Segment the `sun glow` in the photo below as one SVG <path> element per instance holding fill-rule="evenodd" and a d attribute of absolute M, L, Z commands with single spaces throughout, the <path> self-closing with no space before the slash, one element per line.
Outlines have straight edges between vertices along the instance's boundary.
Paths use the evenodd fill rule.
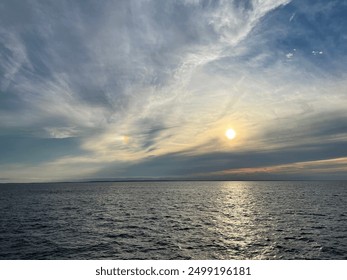
<path fill-rule="evenodd" d="M 236 132 L 232 129 L 231 128 L 229 129 L 225 132 L 226 137 L 230 140 L 234 139 L 236 136 Z"/>

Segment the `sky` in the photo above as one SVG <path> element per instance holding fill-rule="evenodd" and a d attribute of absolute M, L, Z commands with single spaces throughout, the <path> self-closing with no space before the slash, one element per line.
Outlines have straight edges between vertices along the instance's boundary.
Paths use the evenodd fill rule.
<path fill-rule="evenodd" d="M 203 179 L 234 180 L 347 179 L 347 0 L 341 0 L 179 0 L 165 1 L 157 0 L 77 1 L 2 0 L 0 4 L 0 182 L 29 182 L 95 180 L 152 179 Z M 231 127 L 237 135 L 231 141 L 224 134 Z"/>

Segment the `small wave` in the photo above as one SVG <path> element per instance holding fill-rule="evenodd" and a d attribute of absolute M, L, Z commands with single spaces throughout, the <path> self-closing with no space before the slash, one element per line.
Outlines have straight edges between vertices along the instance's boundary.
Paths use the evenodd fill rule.
<path fill-rule="evenodd" d="M 119 234 L 110 234 L 104 235 L 108 238 L 114 239 L 118 238 L 125 239 L 130 239 L 137 238 L 133 235 L 131 235 L 126 233 L 123 233 Z"/>

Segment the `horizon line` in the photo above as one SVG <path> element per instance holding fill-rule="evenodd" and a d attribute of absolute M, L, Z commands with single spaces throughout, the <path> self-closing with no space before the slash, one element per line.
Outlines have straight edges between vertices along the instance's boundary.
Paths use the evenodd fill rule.
<path fill-rule="evenodd" d="M 40 182 L 36 181 L 32 182 L 0 182 L 0 185 L 9 184 L 60 184 L 64 183 L 68 184 L 73 183 L 112 183 L 112 182 L 116 183 L 139 182 L 248 182 L 273 182 L 279 182 L 281 181 L 286 182 L 311 181 L 347 181 L 347 179 L 239 179 L 235 180 L 221 179 L 117 179 L 105 180 L 99 179 L 101 180 L 89 180 L 67 181 L 44 181 Z"/>

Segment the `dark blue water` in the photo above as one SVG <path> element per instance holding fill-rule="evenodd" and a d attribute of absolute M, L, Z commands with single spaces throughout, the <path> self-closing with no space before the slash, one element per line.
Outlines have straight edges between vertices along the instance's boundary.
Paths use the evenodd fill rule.
<path fill-rule="evenodd" d="M 0 259 L 347 259 L 347 182 L 160 182 L 30 184 L 0 184 Z"/>

